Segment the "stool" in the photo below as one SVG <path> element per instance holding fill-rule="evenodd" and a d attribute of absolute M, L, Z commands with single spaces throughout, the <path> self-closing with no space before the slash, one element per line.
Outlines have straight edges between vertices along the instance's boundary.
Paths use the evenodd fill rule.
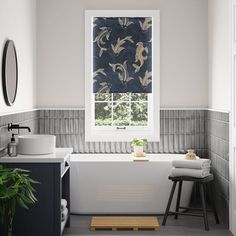
<path fill-rule="evenodd" d="M 215 219 L 217 224 L 219 224 L 219 219 L 216 211 L 215 204 L 213 200 L 212 185 L 211 187 L 210 183 L 214 178 L 212 174 L 208 176 L 203 178 L 197 178 L 185 176 L 181 176 L 175 177 L 169 176 L 169 179 L 173 181 L 173 183 L 171 191 L 166 209 L 164 217 L 162 224 L 163 226 L 166 224 L 167 218 L 168 216 L 173 214 L 175 215 L 175 219 L 178 219 L 178 215 L 182 215 L 195 216 L 202 217 L 204 218 L 205 230 L 209 231 L 209 227 L 207 215 L 207 211 L 211 211 L 207 209 L 206 210 L 205 193 L 205 186 L 207 190 L 211 203 L 211 207 L 213 211 Z M 196 208 L 186 207 L 180 206 L 181 193 L 182 189 L 182 182 L 184 181 L 191 181 L 195 183 L 200 185 L 200 193 L 202 205 L 202 209 L 200 208 Z M 170 209 L 177 182 L 179 182 L 178 194 L 177 197 L 176 208 L 175 212 L 171 212 Z M 199 214 L 195 214 L 183 212 L 179 212 L 179 209 L 190 210 L 201 210 L 203 211 L 203 215 Z"/>

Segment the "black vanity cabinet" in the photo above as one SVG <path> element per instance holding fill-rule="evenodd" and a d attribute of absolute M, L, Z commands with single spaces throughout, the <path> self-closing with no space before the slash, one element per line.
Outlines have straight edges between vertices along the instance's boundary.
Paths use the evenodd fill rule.
<path fill-rule="evenodd" d="M 63 162 L 61 157 L 61 162 L 55 159 L 55 161 L 39 162 L 28 162 L 25 160 L 24 162 L 10 163 L 3 159 L 2 163 L 5 167 L 14 168 L 20 168 L 30 170 L 30 177 L 35 180 L 39 181 L 41 183 L 33 185 L 36 190 L 35 196 L 38 200 L 36 203 L 29 206 L 29 210 L 17 207 L 13 225 L 13 236 L 61 236 L 65 227 L 69 227 L 70 225 L 70 179 L 69 152 L 70 149 L 66 149 L 64 161 Z M 64 222 L 61 221 L 61 199 L 63 198 L 67 200 L 68 216 Z M 6 225 L 0 225 L 0 236 L 7 235 L 6 230 Z M 60 149 L 60 155 L 63 156 L 63 149 Z"/>

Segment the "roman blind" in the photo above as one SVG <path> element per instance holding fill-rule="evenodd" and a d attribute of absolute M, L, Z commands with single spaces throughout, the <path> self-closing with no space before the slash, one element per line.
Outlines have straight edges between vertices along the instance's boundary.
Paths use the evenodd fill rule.
<path fill-rule="evenodd" d="M 152 17 L 93 17 L 93 59 L 93 93 L 152 93 Z"/>

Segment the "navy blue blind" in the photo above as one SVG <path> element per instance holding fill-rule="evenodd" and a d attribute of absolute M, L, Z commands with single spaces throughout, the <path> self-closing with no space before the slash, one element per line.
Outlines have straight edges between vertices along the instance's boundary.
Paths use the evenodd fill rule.
<path fill-rule="evenodd" d="M 128 92 L 135 93 L 152 93 L 152 18 L 150 17 L 98 17 L 93 19 L 93 93 L 124 93 Z"/>

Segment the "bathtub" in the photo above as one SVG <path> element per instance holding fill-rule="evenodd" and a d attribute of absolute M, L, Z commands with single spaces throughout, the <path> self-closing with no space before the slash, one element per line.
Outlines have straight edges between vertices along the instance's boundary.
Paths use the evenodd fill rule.
<path fill-rule="evenodd" d="M 172 161 L 178 159 L 183 159 L 185 155 L 177 154 L 148 154 L 149 162 L 134 162 L 131 154 L 72 154 L 70 159 L 71 173 L 70 177 L 71 189 L 71 212 L 75 214 L 160 214 L 164 213 L 167 203 L 172 185 L 172 181 L 168 180 L 169 175 L 172 167 Z M 187 206 L 189 205 L 193 184 L 190 182 L 184 182 L 182 190 L 181 203 L 182 206 Z M 173 211 L 175 209 L 177 190 L 175 194 L 171 207 Z"/>

